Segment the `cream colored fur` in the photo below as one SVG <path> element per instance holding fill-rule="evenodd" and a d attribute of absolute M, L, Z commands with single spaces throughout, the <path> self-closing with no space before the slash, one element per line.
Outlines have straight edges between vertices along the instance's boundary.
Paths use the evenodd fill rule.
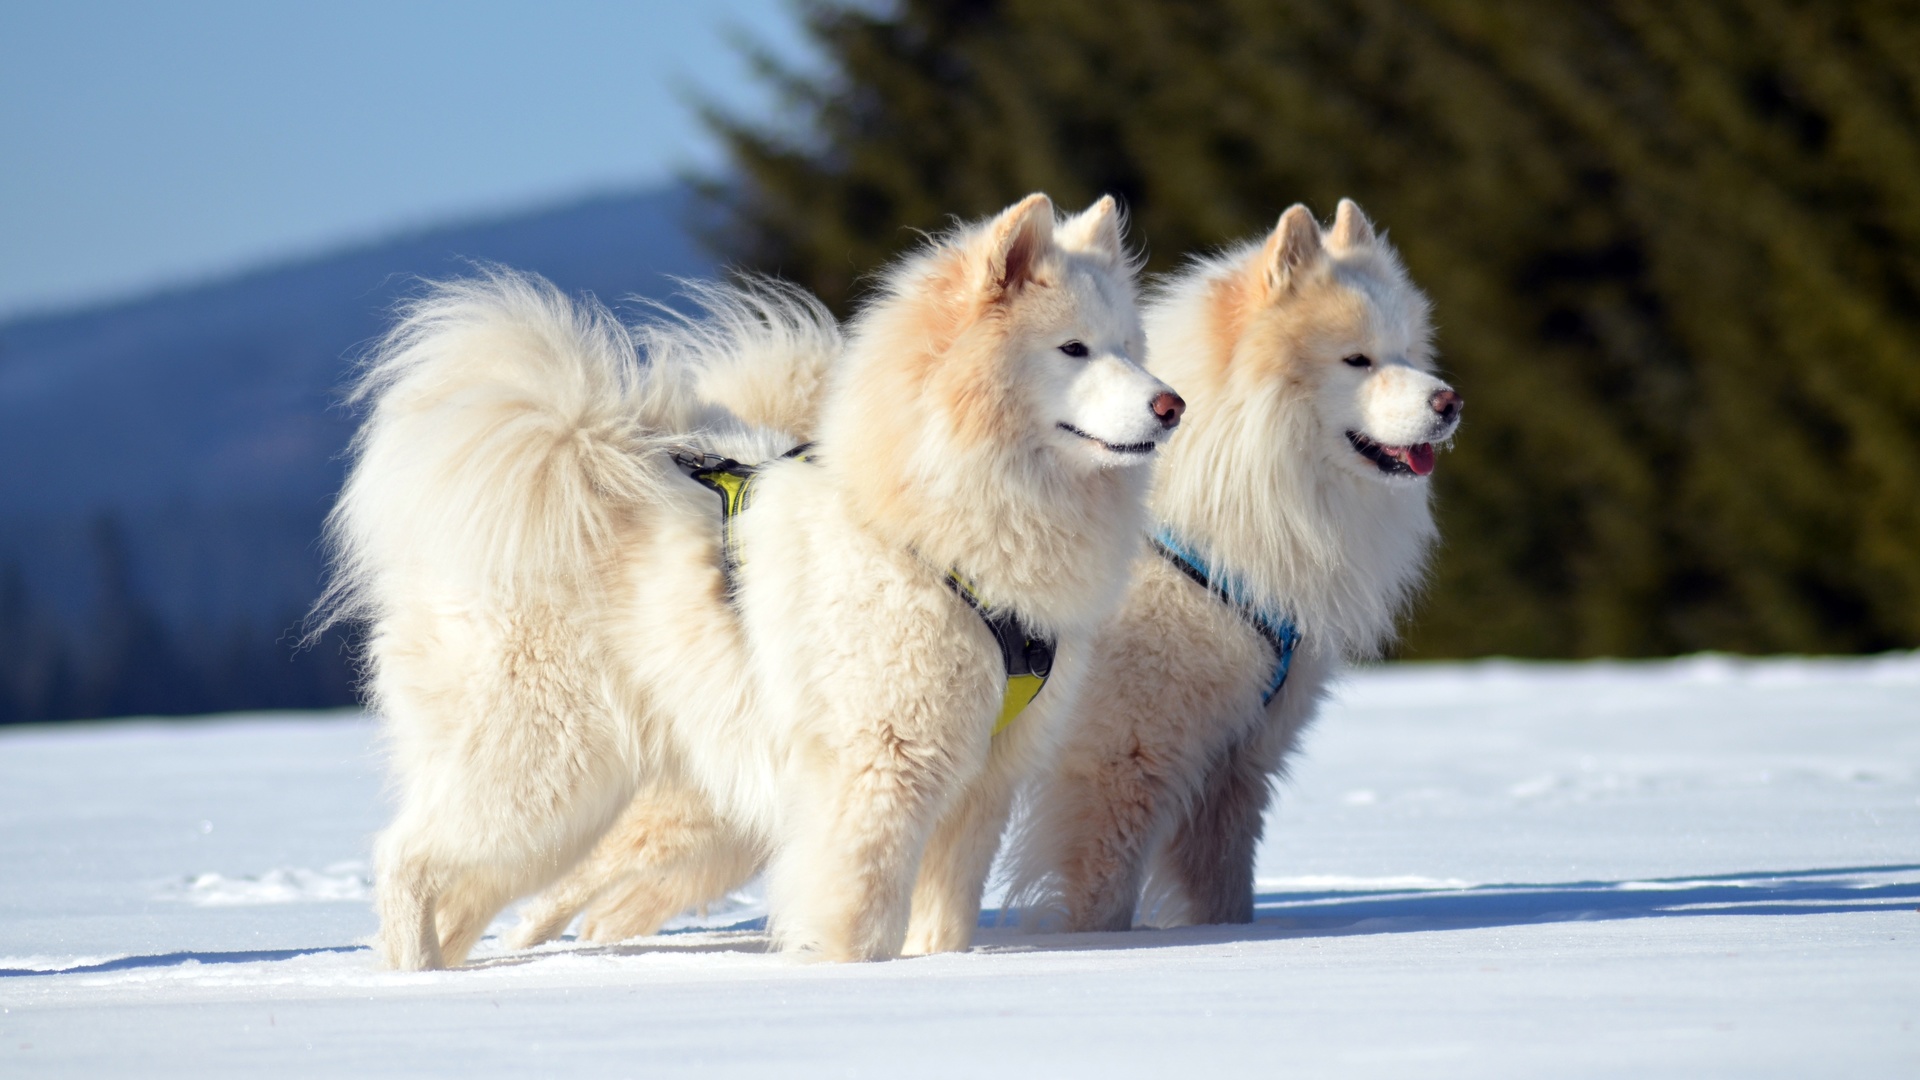
<path fill-rule="evenodd" d="M 1140 916 L 1158 925 L 1251 920 L 1252 869 L 1271 786 L 1344 663 L 1377 656 L 1420 579 L 1435 534 L 1424 478 L 1387 475 L 1348 441 L 1349 430 L 1384 444 L 1444 442 L 1453 435 L 1460 409 L 1439 410 L 1445 385 L 1433 376 L 1428 303 L 1355 205 L 1346 200 L 1324 237 L 1303 206 L 1290 209 L 1269 238 L 1196 263 L 1157 290 L 1146 315 L 1156 371 L 1187 393 L 1194 416 L 1161 461 L 1151 502 L 1157 520 L 1260 606 L 1288 614 L 1302 636 L 1287 683 L 1265 709 L 1259 698 L 1274 661 L 1272 649 L 1231 609 L 1157 555 L 1142 556 L 1120 616 L 1098 638 L 1093 672 L 1054 771 L 1037 785 L 1012 858 L 1015 894 L 1030 905 L 1028 924 L 1072 930 L 1126 929 Z"/>
<path fill-rule="evenodd" d="M 728 853 L 767 865 L 773 930 L 783 946 L 831 959 L 876 959 L 901 951 L 916 876 L 978 900 L 976 831 L 997 835 L 1014 785 L 1049 743 L 1052 716 L 1070 708 L 1090 638 L 1118 601 L 1140 532 L 1147 452 L 1115 450 L 1163 433 L 1153 402 L 1167 389 L 1138 366 L 1144 347 L 1111 201 L 1057 226 L 1048 200 L 1035 195 L 988 222 L 943 237 L 897 267 L 842 342 L 821 311 L 770 285 L 704 295 L 708 318 L 626 331 L 602 311 L 511 273 L 440 287 L 406 314 L 369 367 L 359 394 L 372 404 L 331 529 L 337 564 L 326 612 L 370 623 L 368 696 L 385 720 L 400 808 L 376 848 L 381 955 L 406 970 L 460 963 L 503 904 L 548 885 L 586 854 L 638 792 L 679 826 L 710 827 L 726 846 L 669 845 L 663 857 L 713 864 L 703 881 L 728 877 Z M 767 464 L 738 526 L 744 562 L 733 599 L 722 580 L 716 497 L 677 472 L 667 450 L 684 445 L 749 461 L 773 460 L 793 438 L 711 406 L 754 349 L 772 349 L 800 374 L 827 370 L 813 458 Z M 991 635 L 942 581 L 950 565 L 970 575 L 986 602 L 1011 608 L 1062 642 L 1060 669 L 1016 738 L 989 741 L 1004 677 Z M 778 393 L 740 410 L 758 420 L 780 417 Z M 1132 379 L 1133 409 L 1121 409 L 1111 386 Z M 1065 423 L 1098 428 L 1099 443 L 1063 431 Z M 1084 359 L 1060 352 L 1069 340 L 1089 347 Z"/>
<path fill-rule="evenodd" d="M 1393 634 L 1395 617 L 1417 585 L 1434 535 L 1424 480 L 1385 476 L 1345 439 L 1349 429 L 1389 444 L 1450 439 L 1458 418 L 1435 413 L 1428 304 L 1355 204 L 1345 200 L 1325 236 L 1303 207 L 1292 208 L 1270 237 L 1196 264 L 1159 288 L 1147 314 L 1155 369 L 1184 391 L 1193 388 L 1196 413 L 1164 453 L 1152 502 L 1161 521 L 1260 599 L 1290 614 L 1305 636 L 1285 688 L 1265 710 L 1258 699 L 1274 662 L 1270 647 L 1236 614 L 1155 555 L 1138 560 L 1123 611 L 1102 633 L 1058 766 L 1035 786 L 1014 854 L 1015 895 L 1031 905 L 1029 925 L 1120 930 L 1134 923 L 1149 873 L 1154 879 L 1146 915 L 1160 923 L 1238 921 L 1252 917 L 1251 865 L 1272 783 L 1343 663 L 1375 656 Z M 571 890 L 542 899 L 540 930 L 552 935 L 590 901 L 582 933 L 605 942 L 654 931 L 663 920 L 745 882 L 753 862 L 734 852 L 724 888 L 686 868 L 663 873 L 656 812 L 637 802 L 594 860 L 569 878 Z M 919 928 L 960 925 L 964 896 L 924 870 L 914 909 L 914 948 L 950 947 L 956 941 Z M 997 844 L 984 829 L 970 833 L 969 864 L 984 872 Z M 805 416 L 811 403 L 795 399 L 791 414 Z M 776 371 L 769 383 L 792 385 Z"/>
<path fill-rule="evenodd" d="M 799 442 L 810 442 L 816 437 L 820 407 L 830 369 L 846 347 L 838 324 L 818 299 L 797 286 L 771 278 L 743 274 L 732 287 L 697 281 L 682 282 L 684 296 L 694 302 L 699 317 L 690 319 L 662 306 L 660 321 L 635 329 L 644 353 L 692 352 L 693 392 L 700 405 L 750 425 L 785 432 Z"/>

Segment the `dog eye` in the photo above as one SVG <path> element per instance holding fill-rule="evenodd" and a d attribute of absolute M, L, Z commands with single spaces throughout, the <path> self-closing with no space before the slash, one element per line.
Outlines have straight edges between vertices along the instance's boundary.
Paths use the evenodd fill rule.
<path fill-rule="evenodd" d="M 1360 368 L 1370 367 L 1373 364 L 1371 358 L 1363 354 L 1356 354 L 1343 357 L 1343 362 L 1351 367 Z"/>
<path fill-rule="evenodd" d="M 1059 350 L 1067 356 L 1075 358 L 1086 358 L 1089 354 L 1089 349 L 1085 344 L 1077 340 L 1073 340 L 1059 346 Z"/>

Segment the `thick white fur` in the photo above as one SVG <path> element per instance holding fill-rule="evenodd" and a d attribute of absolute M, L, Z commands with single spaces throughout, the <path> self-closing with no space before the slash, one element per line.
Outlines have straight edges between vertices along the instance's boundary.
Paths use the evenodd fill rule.
<path fill-rule="evenodd" d="M 1056 767 L 1037 783 L 1014 849 L 1015 895 L 1030 904 L 1029 926 L 1121 930 L 1134 923 L 1151 872 L 1145 915 L 1162 924 L 1250 919 L 1252 861 L 1271 784 L 1344 663 L 1378 655 L 1418 582 L 1434 535 L 1424 479 L 1386 476 L 1346 440 L 1349 429 L 1389 446 L 1451 438 L 1458 416 L 1436 413 L 1433 394 L 1448 387 L 1433 375 L 1428 304 L 1355 204 L 1345 200 L 1324 236 L 1303 206 L 1289 210 L 1271 236 L 1195 264 L 1159 288 L 1147 311 L 1154 369 L 1191 396 L 1193 416 L 1162 457 L 1152 503 L 1159 519 L 1262 602 L 1289 613 L 1304 636 L 1284 691 L 1264 710 L 1258 699 L 1274 663 L 1270 647 L 1235 614 L 1155 555 L 1139 559 L 1122 612 L 1101 634 Z M 529 943 L 557 933 L 585 905 L 584 934 L 605 942 L 650 932 L 668 917 L 745 881 L 754 861 L 679 817 L 673 800 L 638 800 L 594 857 L 533 909 L 522 932 Z M 954 947 L 924 927 L 959 924 L 958 892 L 928 889 L 915 897 L 913 948 Z M 974 863 L 984 869 L 995 845 L 976 832 Z M 788 408 L 803 416 L 813 403 L 796 399 Z"/>
<path fill-rule="evenodd" d="M 1252 863 L 1271 786 L 1343 663 L 1375 656 L 1394 633 L 1395 618 L 1419 583 L 1434 533 L 1424 479 L 1386 475 L 1347 441 L 1348 430 L 1385 444 L 1446 441 L 1456 428 L 1458 410 L 1436 411 L 1428 303 L 1356 206 L 1343 199 L 1333 228 L 1323 236 L 1304 207 L 1291 208 L 1270 237 L 1197 262 L 1158 289 L 1145 314 L 1157 372 L 1183 389 L 1193 418 L 1162 458 L 1151 503 L 1156 518 L 1259 604 L 1290 615 L 1302 636 L 1285 688 L 1263 709 L 1259 697 L 1273 666 L 1272 649 L 1235 613 L 1156 555 L 1142 556 L 1121 613 L 1097 641 L 1092 673 L 1054 771 L 1037 785 L 1014 852 L 1015 893 L 1030 905 L 1029 925 L 1075 930 L 1126 929 L 1140 916 L 1160 925 L 1252 919 Z"/>
<path fill-rule="evenodd" d="M 731 286 L 699 281 L 682 281 L 683 294 L 698 310 L 697 318 L 687 318 L 663 306 L 655 310 L 660 319 L 633 329 L 643 353 L 650 356 L 685 355 L 694 394 L 705 414 L 732 417 L 747 425 L 784 432 L 803 443 L 815 438 L 828 372 L 846 345 L 833 315 L 811 294 L 789 282 L 744 274 Z"/>
<path fill-rule="evenodd" d="M 736 850 L 767 858 L 774 931 L 783 945 L 835 960 L 886 957 L 901 950 L 915 876 L 965 884 L 977 859 L 975 832 L 997 835 L 1013 785 L 1050 738 L 1045 721 L 988 749 L 1004 675 L 990 635 L 942 582 L 949 565 L 968 573 L 986 602 L 1011 607 L 1062 642 L 1063 661 L 1038 718 L 1070 707 L 1090 637 L 1118 600 L 1139 533 L 1146 471 L 1057 428 L 1062 420 L 1115 423 L 1100 438 L 1123 443 L 1149 428 L 1162 384 L 1137 366 L 1144 348 L 1126 259 L 1085 238 L 1113 232 L 1110 202 L 1058 226 L 1044 196 L 1033 196 L 988 222 L 959 230 L 899 265 L 842 342 L 818 309 L 770 286 L 704 294 L 707 320 L 657 323 L 634 338 L 597 307 L 570 302 L 542 282 L 505 273 L 438 288 L 408 312 L 373 359 L 358 392 L 372 407 L 330 527 L 337 563 L 326 611 L 371 623 L 368 695 L 386 721 L 400 808 L 376 846 L 381 953 L 408 970 L 460 963 L 502 904 L 548 884 L 586 853 L 637 791 L 689 805 Z M 768 464 L 738 525 L 744 560 L 736 599 L 727 598 L 720 567 L 716 497 L 677 473 L 666 449 L 684 445 L 760 462 L 789 446 L 790 434 L 751 426 L 709 404 L 759 347 L 782 353 L 802 380 L 829 367 L 812 460 Z M 1087 403 L 1075 384 L 1083 367 L 1056 346 L 1084 340 L 1094 363 L 1132 369 L 1139 416 Z M 778 419 L 777 393 L 741 411 Z"/>

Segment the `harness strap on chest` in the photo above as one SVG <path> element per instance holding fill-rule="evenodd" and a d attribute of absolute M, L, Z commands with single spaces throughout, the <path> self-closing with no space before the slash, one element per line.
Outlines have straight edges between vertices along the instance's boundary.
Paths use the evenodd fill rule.
<path fill-rule="evenodd" d="M 1275 656 L 1275 665 L 1262 695 L 1263 706 L 1271 702 L 1286 682 L 1294 652 L 1300 640 L 1300 633 L 1291 619 L 1247 602 L 1230 578 L 1214 575 L 1204 561 L 1174 537 L 1170 530 L 1162 529 L 1152 540 L 1155 551 L 1192 580 L 1231 608 L 1268 643 Z"/>
<path fill-rule="evenodd" d="M 993 635 L 1001 651 L 1007 681 L 1001 710 L 992 732 L 1002 732 L 1036 698 L 1050 674 L 1054 656 L 1054 642 L 1032 633 L 1014 613 L 991 608 L 979 599 L 972 584 L 957 571 L 949 571 L 945 583 L 973 609 Z M 739 570 L 743 562 L 735 519 L 749 507 L 759 468 L 720 456 L 688 450 L 673 451 L 673 460 L 690 478 L 715 492 L 721 498 L 723 572 L 728 598 L 737 598 Z M 781 457 L 807 461 L 811 447 L 808 443 L 787 452 Z"/>
<path fill-rule="evenodd" d="M 759 470 L 729 458 L 686 451 L 675 451 L 672 456 L 676 464 L 692 479 L 716 493 L 721 500 L 722 518 L 722 566 L 726 592 L 730 600 L 737 596 L 739 570 L 742 562 L 735 519 L 750 505 L 752 486 Z"/>
<path fill-rule="evenodd" d="M 723 537 L 722 550 L 724 580 L 729 598 L 737 597 L 738 576 L 743 559 L 737 533 L 736 518 L 750 506 L 753 485 L 761 467 L 747 465 L 726 457 L 690 450 L 675 450 L 672 454 L 674 461 L 689 477 L 718 494 L 721 500 Z M 801 444 L 781 455 L 781 459 L 807 460 L 812 444 Z"/>
<path fill-rule="evenodd" d="M 1002 708 L 992 731 L 997 734 L 1006 729 L 1040 692 L 1051 672 L 1055 651 L 1054 642 L 1031 631 L 1015 613 L 993 608 L 980 600 L 972 583 L 956 570 L 950 570 L 946 578 L 947 585 L 973 609 L 993 635 L 1000 649 L 1007 678 Z"/>

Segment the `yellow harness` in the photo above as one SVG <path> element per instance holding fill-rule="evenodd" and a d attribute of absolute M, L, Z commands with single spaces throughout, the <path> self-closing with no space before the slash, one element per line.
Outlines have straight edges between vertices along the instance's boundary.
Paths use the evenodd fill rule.
<path fill-rule="evenodd" d="M 972 607 L 993 635 L 1001 651 L 1007 679 L 1002 708 L 993 730 L 996 735 L 1006 729 L 1040 692 L 1050 674 L 1056 647 L 1051 640 L 1033 633 L 1015 613 L 994 609 L 980 600 L 972 583 L 956 570 L 950 570 L 946 578 L 947 585 Z"/>
<path fill-rule="evenodd" d="M 972 608 L 991 632 L 1001 652 L 1007 681 L 1002 707 L 992 732 L 996 735 L 1007 728 L 1041 691 L 1051 672 L 1055 650 L 1054 642 L 1031 631 L 1016 613 L 993 608 L 980 600 L 972 583 L 957 570 L 949 570 L 945 583 Z M 674 451 L 675 463 L 692 479 L 718 494 L 722 503 L 722 550 L 724 578 L 729 598 L 736 598 L 739 569 L 743 561 L 736 528 L 737 516 L 748 508 L 758 469 L 721 456 L 688 451 Z M 782 457 L 807 461 L 809 446 L 803 444 Z"/>

